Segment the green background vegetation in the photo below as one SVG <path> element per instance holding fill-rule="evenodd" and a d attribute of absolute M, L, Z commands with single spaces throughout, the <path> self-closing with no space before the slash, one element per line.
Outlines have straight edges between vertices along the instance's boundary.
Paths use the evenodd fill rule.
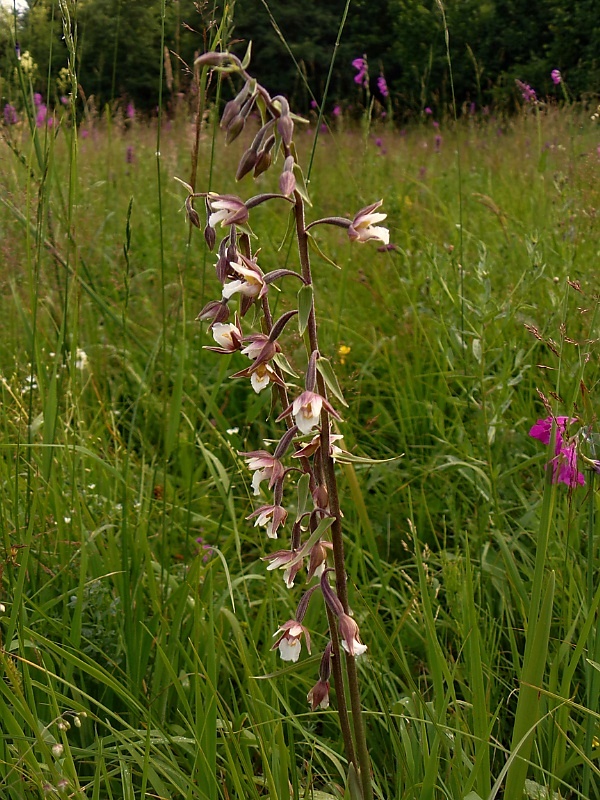
<path fill-rule="evenodd" d="M 291 666 L 270 650 L 276 628 L 292 615 L 302 591 L 301 576 L 292 592 L 259 559 L 277 547 L 245 519 L 255 505 L 240 455 L 277 435 L 269 399 L 228 378 L 248 360 L 205 352 L 212 338 L 194 317 L 220 290 L 201 232 L 188 227 L 183 208 L 185 192 L 173 176 L 189 180 L 194 128 L 185 104 L 160 119 L 125 118 L 122 105 L 100 119 L 89 103 L 75 127 L 68 106 L 52 127 L 4 126 L 0 143 L 0 240 L 2 315 L 0 322 L 0 603 L 0 796 L 9 800 L 38 800 L 53 786 L 59 796 L 114 800 L 155 797 L 191 800 L 343 798 L 346 770 L 335 710 L 309 713 L 305 696 L 315 681 L 327 628 L 315 602 L 306 616 L 315 648 Z M 318 244 L 340 269 L 315 256 L 316 301 L 324 353 L 332 359 L 349 406 L 343 413 L 344 445 L 355 454 L 398 459 L 388 464 L 339 468 L 351 603 L 369 652 L 358 661 L 377 797 L 412 800 L 508 800 L 506 780 L 526 782 L 527 797 L 600 798 L 600 685 L 598 476 L 586 469 L 586 485 L 573 491 L 549 484 L 545 448 L 527 435 L 532 423 L 547 414 L 538 391 L 560 412 L 596 430 L 600 368 L 598 353 L 598 131 L 584 108 L 533 108 L 505 120 L 477 114 L 461 121 L 413 125 L 403 134 L 386 124 L 351 126 L 344 116 L 323 134 L 312 121 L 297 137 L 303 165 L 319 133 L 310 183 L 311 217 L 352 214 L 368 203 L 384 197 L 394 250 L 350 244 L 341 229 L 322 230 Z M 212 82 L 201 134 L 197 187 L 247 196 L 277 188 L 277 169 L 236 185 L 232 175 L 253 130 L 226 149 L 214 107 L 218 82 Z M 263 270 L 297 266 L 297 254 L 283 246 L 288 219 L 278 204 L 264 204 L 251 213 Z M 281 341 L 292 364 L 304 367 L 292 324 Z M 296 290 L 284 284 L 276 311 L 292 308 Z M 155 40 L 153 80 L 158 81 L 162 44 Z M 32 108 L 27 84 L 20 106 Z"/>

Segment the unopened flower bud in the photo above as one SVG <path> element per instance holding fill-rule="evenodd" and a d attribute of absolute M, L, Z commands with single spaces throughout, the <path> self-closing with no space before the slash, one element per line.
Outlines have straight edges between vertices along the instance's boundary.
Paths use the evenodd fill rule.
<path fill-rule="evenodd" d="M 279 189 L 282 194 L 287 196 L 293 193 L 296 187 L 296 180 L 293 172 L 288 171 L 284 171 L 280 176 L 279 183 Z"/>
<path fill-rule="evenodd" d="M 259 156 L 257 160 L 256 164 L 254 168 L 254 178 L 256 178 L 263 173 L 267 171 L 270 167 L 272 163 L 272 156 L 271 152 L 263 151 Z"/>
<path fill-rule="evenodd" d="M 221 66 L 229 60 L 231 60 L 231 56 L 227 53 L 222 53 L 211 51 L 203 54 L 196 59 L 194 63 L 198 66 L 210 66 L 214 67 Z"/>
<path fill-rule="evenodd" d="M 307 694 L 307 700 L 313 712 L 319 708 L 326 709 L 329 705 L 329 692 L 330 686 L 329 681 L 325 681 L 319 680 Z"/>
<path fill-rule="evenodd" d="M 53 754 L 56 758 L 60 758 L 63 754 L 64 750 L 64 746 L 60 743 L 56 743 L 52 746 L 51 750 Z"/>
<path fill-rule="evenodd" d="M 80 728 L 82 724 L 79 716 L 75 715 L 73 718 L 73 722 L 75 726 L 75 727 Z"/>
<path fill-rule="evenodd" d="M 211 226 L 207 224 L 204 230 L 204 237 L 207 247 L 211 252 L 214 248 L 216 243 L 216 233 L 215 229 Z"/>
<path fill-rule="evenodd" d="M 243 155 L 239 163 L 236 175 L 236 180 L 240 181 L 243 177 L 254 169 L 258 159 L 257 153 L 250 147 Z"/>
<path fill-rule="evenodd" d="M 187 196 L 185 203 L 186 213 L 189 220 L 195 227 L 199 228 L 201 227 L 199 215 L 196 211 L 193 206 L 193 199 L 191 196 Z"/>
<path fill-rule="evenodd" d="M 197 321 L 212 321 L 212 324 L 226 322 L 229 317 L 229 312 L 228 303 L 221 301 L 211 301 L 204 306 L 204 307 L 196 318 Z"/>
<path fill-rule="evenodd" d="M 277 129 L 284 143 L 288 148 L 291 143 L 293 138 L 294 125 L 292 120 L 289 115 L 279 117 L 277 124 Z"/>
<path fill-rule="evenodd" d="M 226 144 L 231 144 L 239 135 L 242 131 L 245 125 L 245 119 L 239 113 L 227 127 L 226 138 Z"/>
<path fill-rule="evenodd" d="M 316 507 L 322 509 L 327 509 L 329 502 L 328 494 L 326 486 L 320 484 L 315 490 L 313 494 L 313 501 Z"/>

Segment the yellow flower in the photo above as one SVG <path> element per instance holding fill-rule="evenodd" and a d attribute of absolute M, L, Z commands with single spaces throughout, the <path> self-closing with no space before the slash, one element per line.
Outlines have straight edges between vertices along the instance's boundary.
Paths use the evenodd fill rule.
<path fill-rule="evenodd" d="M 338 353 L 340 360 L 340 364 L 344 365 L 346 362 L 345 356 L 351 352 L 351 347 L 343 344 L 341 344 L 338 349 Z"/>

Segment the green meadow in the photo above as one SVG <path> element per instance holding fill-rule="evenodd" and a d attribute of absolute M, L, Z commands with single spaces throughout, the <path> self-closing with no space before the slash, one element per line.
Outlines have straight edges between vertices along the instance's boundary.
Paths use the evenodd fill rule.
<path fill-rule="evenodd" d="M 292 616 L 302 592 L 303 572 L 292 591 L 260 559 L 279 547 L 253 526 L 251 477 L 239 453 L 260 449 L 278 434 L 270 391 L 257 394 L 231 375 L 248 364 L 243 355 L 217 355 L 202 348 L 215 342 L 197 314 L 220 290 L 212 254 L 184 214 L 185 191 L 175 177 L 191 182 L 196 125 L 188 108 L 149 121 L 118 108 L 99 117 L 90 107 L 75 130 L 65 108 L 52 127 L 3 126 L 0 143 L 0 230 L 2 313 L 0 324 L 0 577 L 0 797 L 10 800 L 51 797 L 103 800 L 170 798 L 190 800 L 358 798 L 360 789 L 345 782 L 348 770 L 335 708 L 311 712 L 306 701 L 327 639 L 325 617 L 311 606 L 305 619 L 314 647 L 292 665 L 270 648 L 279 625 Z M 599 476 L 580 459 L 585 485 L 552 484 L 551 450 L 528 434 L 535 422 L 552 414 L 572 417 L 581 458 L 598 459 L 600 138 L 587 109 L 539 105 L 509 119 L 481 115 L 399 128 L 374 120 L 368 130 L 338 116 L 321 132 L 314 117 L 296 137 L 312 203 L 306 217 L 347 216 L 382 198 L 393 248 L 349 241 L 343 229 L 319 227 L 312 262 L 321 347 L 334 366 L 347 404 L 338 427 L 351 454 L 386 461 L 337 465 L 351 605 L 368 653 L 357 660 L 375 796 L 384 800 L 600 798 Z M 252 129 L 226 148 L 214 109 L 208 104 L 198 142 L 197 190 L 250 195 L 278 190 L 275 171 L 236 184 L 233 176 Z M 266 203 L 250 212 L 263 271 L 299 268 L 285 203 Z M 304 369 L 305 357 L 294 321 L 280 340 L 291 365 Z M 294 307 L 297 285 L 268 294 L 277 316 Z"/>

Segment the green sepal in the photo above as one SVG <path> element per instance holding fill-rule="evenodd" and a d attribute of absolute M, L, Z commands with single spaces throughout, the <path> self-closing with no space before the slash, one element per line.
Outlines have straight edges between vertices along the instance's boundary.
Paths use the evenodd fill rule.
<path fill-rule="evenodd" d="M 313 289 L 312 285 L 308 284 L 302 286 L 298 292 L 298 315 L 299 333 L 302 337 L 307 327 L 309 318 L 313 305 Z"/>
<path fill-rule="evenodd" d="M 329 360 L 325 358 L 319 357 L 317 360 L 317 369 L 322 376 L 328 388 L 344 407 L 349 407 L 345 400 L 333 369 Z"/>

